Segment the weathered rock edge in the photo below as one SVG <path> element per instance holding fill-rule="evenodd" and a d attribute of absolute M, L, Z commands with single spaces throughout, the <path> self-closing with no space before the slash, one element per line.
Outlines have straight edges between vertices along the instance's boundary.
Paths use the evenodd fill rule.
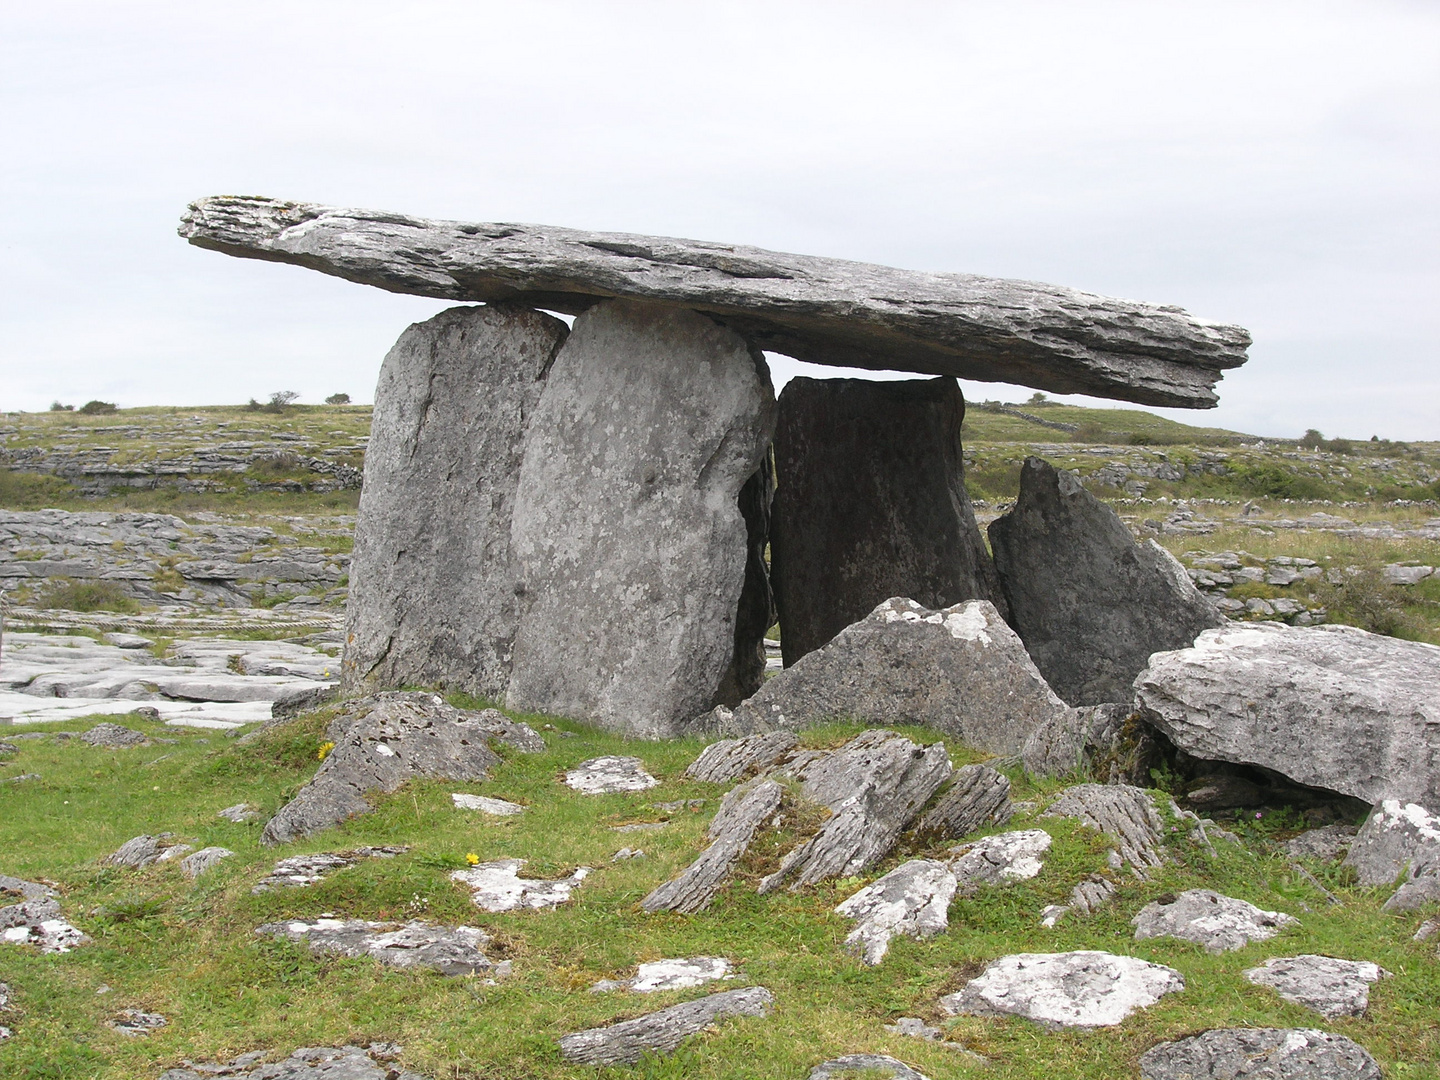
<path fill-rule="evenodd" d="M 566 1061 L 603 1065 L 637 1063 L 647 1051 L 672 1052 L 689 1036 L 696 1034 L 727 1016 L 765 1016 L 775 1001 L 771 992 L 764 987 L 756 986 L 714 994 L 632 1019 L 563 1036 L 558 1041 L 561 1055 Z"/>
<path fill-rule="evenodd" d="M 920 273 L 858 262 L 774 252 L 743 246 L 522 224 L 435 221 L 396 214 L 256 197 L 220 196 L 197 200 L 184 213 L 178 234 L 194 245 L 234 256 L 295 264 L 389 291 L 453 300 L 512 301 L 577 315 L 601 298 L 624 297 L 674 303 L 716 316 L 759 347 L 815 363 L 1016 383 L 1061 393 L 1085 393 L 1151 405 L 1208 408 L 1219 401 L 1213 389 L 1223 370 L 1244 364 L 1251 337 L 1243 328 L 1198 320 L 1176 307 L 1115 299 L 1044 284 L 961 274 Z"/>

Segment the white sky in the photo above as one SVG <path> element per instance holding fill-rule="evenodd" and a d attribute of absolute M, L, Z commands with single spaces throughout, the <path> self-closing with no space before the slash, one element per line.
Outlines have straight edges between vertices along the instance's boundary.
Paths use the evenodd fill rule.
<path fill-rule="evenodd" d="M 129 405 L 232 403 L 290 388 L 312 403 L 337 390 L 368 402 L 383 354 L 406 325 L 447 305 L 358 286 L 293 267 L 232 259 L 185 245 L 174 232 L 185 203 L 204 194 L 255 194 L 479 221 L 522 221 L 733 242 L 903 266 L 1026 278 L 1185 307 L 1199 316 L 1248 326 L 1255 338 L 1250 363 L 1221 382 L 1219 410 L 1166 414 L 1268 435 L 1329 434 L 1440 439 L 1440 4 L 1432 0 L 938 3 L 432 2 L 84 2 L 0 0 L 0 408 L 31 410 L 99 398 Z M 1021 399 L 1029 390 L 967 382 L 966 397 Z M 777 360 L 777 380 L 807 367 Z"/>

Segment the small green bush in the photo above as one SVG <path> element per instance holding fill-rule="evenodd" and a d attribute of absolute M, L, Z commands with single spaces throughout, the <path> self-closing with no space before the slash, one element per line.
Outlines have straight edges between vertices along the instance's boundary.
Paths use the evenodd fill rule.
<path fill-rule="evenodd" d="M 1095 421 L 1086 421 L 1080 425 L 1071 436 L 1071 441 L 1079 443 L 1095 444 L 1107 441 L 1107 433 L 1101 424 Z"/>
<path fill-rule="evenodd" d="M 350 396 L 346 393 L 335 393 L 324 399 L 326 405 L 346 405 L 350 404 Z"/>
<path fill-rule="evenodd" d="M 1406 597 L 1401 587 L 1387 584 L 1379 570 L 1370 567 L 1347 577 L 1339 584 L 1325 584 L 1318 590 L 1318 598 L 1326 606 L 1328 622 L 1352 625 L 1377 634 L 1412 640 L 1421 640 L 1426 630 L 1423 622 L 1404 608 Z"/>
<path fill-rule="evenodd" d="M 91 400 L 80 407 L 78 413 L 89 415 L 106 415 L 118 412 L 118 407 L 115 403 L 111 403 L 98 400 Z"/>
<path fill-rule="evenodd" d="M 108 581 L 79 581 L 69 578 L 62 577 L 49 579 L 41 589 L 37 597 L 37 607 L 51 609 L 60 609 L 84 612 L 99 611 L 111 611 L 125 613 L 134 613 L 140 610 L 138 602 L 123 591 L 116 583 Z"/>

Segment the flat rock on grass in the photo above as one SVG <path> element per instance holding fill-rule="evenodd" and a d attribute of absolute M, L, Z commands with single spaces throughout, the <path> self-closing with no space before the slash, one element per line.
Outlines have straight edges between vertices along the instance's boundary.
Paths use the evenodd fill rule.
<path fill-rule="evenodd" d="M 1357 831 L 1356 826 L 1333 824 L 1309 830 L 1287 841 L 1284 846 L 1287 854 L 1296 859 L 1312 859 L 1318 861 L 1332 861 L 1340 858 L 1347 853 L 1355 839 Z"/>
<path fill-rule="evenodd" d="M 483 974 L 508 974 L 508 964 L 503 971 L 495 970 L 500 966 L 483 952 L 483 948 L 491 939 L 480 929 L 468 926 L 446 927 L 413 921 L 404 924 L 347 919 L 322 918 L 311 922 L 293 920 L 262 925 L 254 932 L 306 944 L 314 951 L 338 953 L 350 957 L 370 957 L 391 967 L 432 969 L 448 976 Z"/>
<path fill-rule="evenodd" d="M 90 942 L 90 937 L 63 919 L 56 892 L 46 885 L 0 874 L 0 900 L 19 899 L 18 903 L 0 906 L 0 941 L 12 944 L 28 944 L 36 946 L 44 953 L 62 953 Z"/>
<path fill-rule="evenodd" d="M 1165 995 L 1185 989 L 1184 978 L 1174 969 L 1135 958 L 1091 950 L 1066 953 L 1034 953 L 1009 955 L 992 962 L 983 973 L 956 993 L 941 997 L 939 1007 L 948 1015 L 966 1014 L 987 1016 L 1016 1015 L 1050 1028 L 1115 1026 L 1136 1010 L 1152 1005 Z"/>
<path fill-rule="evenodd" d="M 269 874 L 254 886 L 252 893 L 258 894 L 278 887 L 306 887 L 316 884 L 331 873 L 350 866 L 365 858 L 392 858 L 409 850 L 409 846 L 390 846 L 386 847 L 365 847 L 343 851 L 318 853 L 288 857 L 277 862 Z"/>
<path fill-rule="evenodd" d="M 1210 1030 L 1202 1034 L 1154 1046 L 1140 1058 L 1141 1080 L 1383 1080 L 1379 1066 L 1365 1049 L 1348 1038 L 1312 1029 L 1235 1028 Z"/>
<path fill-rule="evenodd" d="M 150 740 L 142 733 L 110 722 L 103 722 L 81 734 L 79 738 L 91 746 L 113 748 L 125 748 L 148 745 Z"/>
<path fill-rule="evenodd" d="M 935 860 L 909 860 L 835 907 L 836 913 L 855 921 L 856 925 L 844 940 L 847 950 L 858 955 L 868 965 L 878 965 L 886 954 L 892 937 L 902 935 L 922 940 L 943 932 L 948 926 L 948 907 L 956 892 L 957 877 L 945 863 Z"/>
<path fill-rule="evenodd" d="M 1015 811 L 1009 797 L 1011 784 L 1007 776 L 986 765 L 972 764 L 956 770 L 950 785 L 922 819 L 917 829 L 920 833 L 948 839 L 960 839 L 983 827 L 1007 822 Z"/>
<path fill-rule="evenodd" d="M 1042 870 L 1044 854 L 1052 844 L 1052 837 L 1043 830 L 1033 829 L 1000 833 L 950 850 L 954 856 L 949 865 L 957 880 L 959 895 L 966 896 L 974 894 L 980 887 L 1007 884 L 1035 877 Z"/>
<path fill-rule="evenodd" d="M 163 833 L 156 835 L 143 835 L 132 838 L 113 853 L 101 861 L 109 865 L 133 868 L 142 868 L 158 862 L 167 862 L 183 856 L 194 849 L 191 845 L 171 842 L 172 833 Z"/>
<path fill-rule="evenodd" d="M 647 772 L 640 758 L 627 756 L 602 756 L 585 761 L 565 772 L 565 785 L 584 794 L 603 794 L 641 791 L 657 786 L 660 782 Z"/>
<path fill-rule="evenodd" d="M 569 1062 L 600 1065 L 635 1064 L 647 1053 L 671 1053 L 685 1039 L 704 1030 L 724 1018 L 742 1016 L 757 1017 L 767 1015 L 774 1002 L 773 995 L 765 987 L 755 986 L 714 994 L 632 1019 L 563 1036 L 558 1041 L 562 1057 Z"/>
<path fill-rule="evenodd" d="M 712 981 L 736 978 L 729 961 L 719 957 L 693 957 L 678 959 L 664 959 L 637 965 L 636 975 L 627 980 L 602 980 L 591 987 L 592 992 L 623 990 L 639 993 L 650 993 L 697 987 Z"/>
<path fill-rule="evenodd" d="M 847 1080 L 859 1076 L 874 1076 L 878 1080 L 883 1077 L 889 1080 L 930 1080 L 927 1076 L 895 1058 L 885 1055 L 865 1053 L 847 1054 L 813 1067 L 806 1080 Z"/>
<path fill-rule="evenodd" d="M 242 824 L 255 821 L 261 816 L 259 809 L 248 803 L 241 803 L 218 811 L 218 816 L 233 823 Z"/>
<path fill-rule="evenodd" d="M 1166 900 L 1158 900 L 1147 905 L 1132 919 L 1137 940 L 1161 937 L 1173 937 L 1203 945 L 1207 953 L 1216 954 L 1242 948 L 1254 942 L 1269 940 L 1291 925 L 1298 925 L 1299 920 L 1285 913 L 1263 910 L 1248 902 L 1204 889 L 1191 889 Z"/>
<path fill-rule="evenodd" d="M 234 856 L 235 852 L 225 848 L 216 846 L 211 846 L 199 850 L 187 856 L 180 861 L 180 867 L 185 874 L 192 878 L 196 878 L 218 865 L 226 859 Z"/>
<path fill-rule="evenodd" d="M 1272 958 L 1259 967 L 1244 971 L 1244 977 L 1253 984 L 1272 988 L 1284 999 L 1314 1010 L 1330 1020 L 1343 1016 L 1362 1016 L 1368 1007 L 1370 984 L 1391 974 L 1372 962 L 1352 961 L 1325 956 L 1307 954 L 1293 957 Z"/>
<path fill-rule="evenodd" d="M 556 880 L 520 878 L 518 871 L 526 862 L 522 859 L 504 859 L 481 863 L 467 869 L 453 872 L 450 878 L 467 886 L 471 891 L 472 902 L 483 910 L 493 912 L 529 909 L 550 909 L 571 899 L 571 892 L 590 874 L 590 867 L 579 867 L 568 877 Z"/>
<path fill-rule="evenodd" d="M 209 1080 L 217 1076 L 242 1080 L 429 1080 L 422 1074 L 394 1067 L 393 1058 L 396 1048 L 388 1045 L 368 1049 L 352 1046 L 337 1048 L 307 1047 L 295 1050 L 289 1057 L 272 1064 L 264 1064 L 265 1052 L 253 1052 L 241 1055 L 222 1065 L 195 1065 L 167 1070 L 158 1080 Z"/>
<path fill-rule="evenodd" d="M 150 1013 L 135 1009 L 124 1009 L 107 1022 L 107 1026 L 121 1034 L 129 1036 L 148 1036 L 151 1032 L 168 1025 L 168 1018 L 160 1014 Z"/>
<path fill-rule="evenodd" d="M 452 804 L 458 809 L 472 810 L 496 816 L 514 816 L 524 812 L 525 806 L 497 798 L 461 793 L 451 793 Z"/>
<path fill-rule="evenodd" d="M 1131 785 L 1082 784 L 1065 789 L 1059 799 L 1048 808 L 1045 817 L 1072 817 L 1089 827 L 1109 835 L 1117 842 L 1119 854 L 1143 878 L 1145 868 L 1157 868 L 1163 864 L 1161 845 L 1162 823 L 1147 792 Z"/>

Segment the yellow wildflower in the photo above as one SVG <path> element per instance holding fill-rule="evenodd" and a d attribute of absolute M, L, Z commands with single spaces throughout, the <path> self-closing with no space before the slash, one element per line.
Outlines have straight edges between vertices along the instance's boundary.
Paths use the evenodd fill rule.
<path fill-rule="evenodd" d="M 318 760 L 323 761 L 334 748 L 336 744 L 332 741 L 323 742 L 318 748 L 317 755 Z"/>

